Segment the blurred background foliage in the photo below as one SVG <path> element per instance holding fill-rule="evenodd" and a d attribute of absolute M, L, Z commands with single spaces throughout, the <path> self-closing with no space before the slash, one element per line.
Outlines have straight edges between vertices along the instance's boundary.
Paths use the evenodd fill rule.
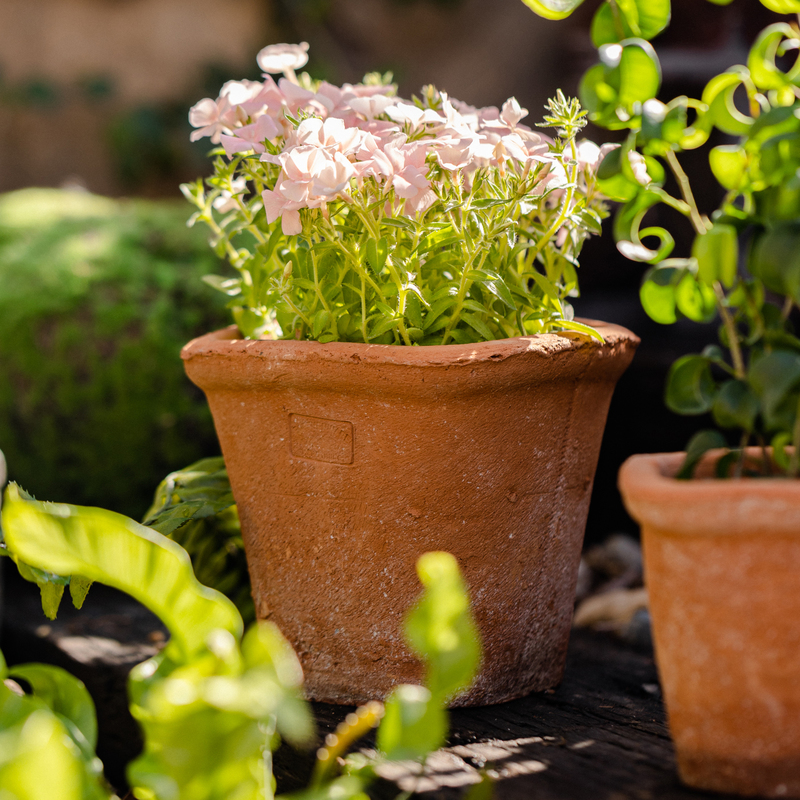
<path fill-rule="evenodd" d="M 10 476 L 39 498 L 103 506 L 140 519 L 150 503 L 155 486 L 169 470 L 218 450 L 205 398 L 182 374 L 179 350 L 192 337 L 227 322 L 222 302 L 199 281 L 202 275 L 217 269 L 216 259 L 200 232 L 186 227 L 187 208 L 181 202 L 137 200 L 118 201 L 74 190 L 29 189 L 0 195 L 0 447 L 8 459 Z"/>

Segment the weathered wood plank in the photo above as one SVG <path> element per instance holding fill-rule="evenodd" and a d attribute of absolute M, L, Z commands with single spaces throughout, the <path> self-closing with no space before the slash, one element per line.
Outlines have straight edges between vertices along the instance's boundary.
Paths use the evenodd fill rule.
<path fill-rule="evenodd" d="M 709 795 L 684 788 L 678 782 L 652 653 L 633 650 L 608 634 L 573 631 L 565 679 L 557 689 L 493 707 L 453 710 L 448 747 L 431 757 L 421 777 L 414 765 L 399 764 L 383 770 L 385 779 L 371 793 L 380 800 L 395 797 L 400 789 L 420 789 L 426 797 L 447 800 L 457 797 L 487 769 L 496 779 L 495 797 L 499 800 L 699 800 Z M 158 621 L 137 603 L 104 587 L 93 587 L 82 612 L 75 612 L 66 600 L 57 620 L 51 623 L 42 617 L 34 587 L 11 580 L 8 587 L 1 645 L 10 663 L 38 660 L 59 664 L 83 679 L 98 704 L 100 736 L 99 752 L 113 784 L 124 790 L 124 764 L 141 748 L 138 733 L 127 711 L 126 674 L 134 664 L 154 653 L 165 631 Z M 280 790 L 287 791 L 306 784 L 314 753 L 298 753 L 284 747 L 275 756 L 275 768 Z M 350 708 L 313 704 L 321 738 L 333 730 Z M 361 746 L 368 749 L 374 744 L 367 739 Z"/>

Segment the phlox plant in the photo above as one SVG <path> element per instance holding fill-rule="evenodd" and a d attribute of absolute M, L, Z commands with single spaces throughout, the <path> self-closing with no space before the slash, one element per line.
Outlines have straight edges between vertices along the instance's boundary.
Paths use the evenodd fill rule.
<path fill-rule="evenodd" d="M 734 432 L 735 447 L 717 430 L 700 431 L 688 445 L 686 462 L 678 477 L 688 477 L 707 450 L 722 447 L 728 451 L 717 461 L 717 475 L 800 475 L 800 343 L 791 319 L 800 301 L 800 28 L 800 0 L 760 0 L 770 11 L 795 17 L 778 19 L 758 34 L 745 64 L 735 65 L 709 81 L 699 98 L 658 99 L 662 75 L 657 54 L 650 41 L 671 22 L 670 0 L 606 0 L 596 11 L 590 31 L 601 60 L 583 76 L 579 93 L 593 123 L 628 133 L 621 148 L 606 155 L 597 172 L 600 189 L 620 203 L 613 229 L 621 253 L 647 266 L 639 295 L 646 311 L 657 323 L 670 324 L 683 317 L 700 322 L 719 321 L 719 344 L 680 359 L 670 368 L 665 397 L 669 408 L 681 414 L 711 414 L 717 427 Z M 709 165 L 723 198 L 718 208 L 711 211 L 699 208 L 679 155 L 704 146 L 715 131 L 726 136 L 724 143 L 708 148 Z M 666 228 L 646 225 L 648 213 L 662 203 L 681 213 L 691 225 L 695 236 L 690 252 L 674 255 L 674 238 Z M 583 0 L 524 0 L 535 12 L 552 19 L 567 17 Z M 748 458 L 747 445 L 760 447 L 759 459 Z M 643 165 L 645 174 L 634 174 L 631 163 Z M 671 174 L 676 189 L 668 192 L 667 175 Z M 711 0 L 718 5 L 728 5 L 732 0 Z M 740 244 L 748 245 L 740 257 Z"/>
<path fill-rule="evenodd" d="M 368 74 L 362 83 L 337 86 L 295 72 L 307 62 L 307 45 L 270 45 L 257 55 L 264 81 L 228 81 L 217 99 L 205 98 L 190 110 L 193 141 L 208 136 L 216 147 L 213 177 L 181 186 L 186 196 L 198 209 L 189 222 L 202 221 L 212 229 L 212 246 L 236 269 L 236 277 L 208 276 L 206 281 L 229 296 L 234 318 L 243 336 L 410 345 L 465 343 L 556 331 L 600 336 L 589 327 L 574 320 L 569 298 L 578 295 L 578 257 L 585 238 L 599 231 L 607 210 L 594 171 L 604 151 L 592 143 L 576 139 L 586 122 L 579 103 L 560 94 L 550 101 L 543 125 L 557 129 L 552 139 L 520 122 L 529 113 L 512 97 L 499 108 L 474 108 L 429 85 L 410 101 L 398 97 L 389 75 Z M 277 83 L 270 75 L 284 73 Z"/>

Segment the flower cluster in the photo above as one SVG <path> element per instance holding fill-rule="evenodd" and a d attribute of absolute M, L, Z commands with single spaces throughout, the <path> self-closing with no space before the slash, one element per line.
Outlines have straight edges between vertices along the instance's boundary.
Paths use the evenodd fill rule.
<path fill-rule="evenodd" d="M 245 336 L 277 334 L 289 337 L 405 344 L 462 342 L 562 329 L 588 331 L 572 319 L 567 297 L 577 293 L 577 255 L 587 234 L 597 232 L 606 207 L 595 185 L 595 171 L 606 150 L 574 139 L 584 123 L 579 105 L 560 96 L 551 101 L 547 123 L 559 129 L 554 140 L 521 123 L 528 112 L 512 97 L 499 108 L 474 108 L 428 86 L 412 101 L 400 99 L 389 80 L 370 74 L 363 83 L 338 86 L 295 73 L 307 61 L 307 44 L 267 46 L 258 56 L 265 80 L 227 82 L 216 100 L 205 98 L 190 110 L 193 140 L 208 136 L 218 146 L 214 178 L 183 187 L 186 195 L 199 207 L 196 216 L 213 227 L 215 244 L 239 272 L 239 279 L 210 278 L 212 284 L 231 295 L 236 319 Z M 276 83 L 269 73 L 284 73 Z"/>

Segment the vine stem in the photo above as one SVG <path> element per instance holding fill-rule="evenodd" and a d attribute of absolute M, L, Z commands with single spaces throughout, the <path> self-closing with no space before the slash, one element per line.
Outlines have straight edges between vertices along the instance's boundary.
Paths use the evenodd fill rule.
<path fill-rule="evenodd" d="M 681 166 L 675 153 L 672 149 L 668 149 L 666 155 L 666 159 L 669 164 L 681 190 L 682 197 L 689 207 L 690 211 L 690 218 L 695 229 L 698 234 L 705 234 L 708 229 L 700 213 L 693 195 L 688 177 Z"/>
<path fill-rule="evenodd" d="M 713 289 L 717 298 L 717 303 L 723 323 L 728 337 L 730 350 L 736 377 L 743 381 L 747 375 L 736 328 L 734 321 L 725 304 L 725 298 L 724 291 L 719 281 L 715 281 Z"/>

